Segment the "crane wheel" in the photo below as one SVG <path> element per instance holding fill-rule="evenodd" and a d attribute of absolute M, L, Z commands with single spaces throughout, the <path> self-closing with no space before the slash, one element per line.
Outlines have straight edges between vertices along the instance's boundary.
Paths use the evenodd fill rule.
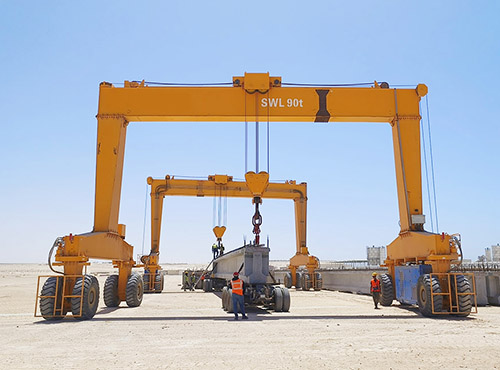
<path fill-rule="evenodd" d="M 274 290 L 274 308 L 275 312 L 281 312 L 283 309 L 283 293 L 280 286 L 279 288 L 277 285 Z"/>
<path fill-rule="evenodd" d="M 302 278 L 302 274 L 301 272 L 297 272 L 295 273 L 296 277 L 296 283 L 295 287 L 296 289 L 300 289 L 301 287 Z"/>
<path fill-rule="evenodd" d="M 99 301 L 99 284 L 97 278 L 91 275 L 84 275 L 83 278 L 77 278 L 75 285 L 72 292 L 73 297 L 71 299 L 72 313 L 75 318 L 79 320 L 87 320 L 92 318 L 95 314 L 97 310 Z"/>
<path fill-rule="evenodd" d="M 471 285 L 468 279 L 463 275 L 456 275 L 456 287 L 455 284 L 455 279 L 450 275 L 451 282 L 452 296 L 452 301 L 453 305 L 457 305 L 458 309 L 459 315 L 464 316 L 468 316 L 471 312 L 473 304 L 473 297 L 471 294 L 463 295 L 456 295 L 456 293 L 472 293 Z M 457 303 L 457 299 L 458 297 L 458 305 Z"/>
<path fill-rule="evenodd" d="M 44 319 L 50 321 L 55 321 L 62 320 L 66 314 L 62 306 L 63 302 L 62 301 L 63 277 L 49 277 L 45 282 L 42 288 L 41 293 L 42 299 L 41 297 L 39 302 L 41 315 Z"/>
<path fill-rule="evenodd" d="M 154 293 L 160 293 L 163 291 L 164 285 L 164 276 L 162 272 L 160 270 L 155 276 L 155 280 L 154 289 L 155 289 Z"/>
<path fill-rule="evenodd" d="M 323 282 L 321 273 L 317 272 L 315 274 L 314 290 L 316 291 L 320 291 L 322 290 Z"/>
<path fill-rule="evenodd" d="M 392 279 L 392 276 L 389 274 L 382 274 L 380 277 L 380 282 L 381 282 L 380 286 L 381 290 L 380 299 L 380 304 L 383 306 L 391 306 L 394 299 L 394 287 Z"/>
<path fill-rule="evenodd" d="M 137 307 L 141 305 L 143 297 L 144 289 L 144 283 L 141 275 L 133 273 L 135 274 L 131 274 L 127 282 L 126 289 L 126 302 L 129 307 Z"/>
<path fill-rule="evenodd" d="M 312 287 L 312 282 L 309 274 L 307 273 L 302 273 L 301 282 L 301 284 L 302 290 L 307 291 L 309 291 Z"/>
<path fill-rule="evenodd" d="M 228 289 L 227 291 L 226 298 L 226 304 L 227 312 L 230 313 L 234 313 L 234 311 L 232 301 L 232 289 Z"/>
<path fill-rule="evenodd" d="M 439 281 L 435 276 L 431 279 L 429 274 L 424 274 L 419 277 L 417 284 L 417 298 L 419 309 L 423 316 L 429 317 L 433 316 L 431 295 L 431 291 L 436 294 L 438 294 L 442 292 Z M 441 312 L 443 307 L 443 295 L 433 295 L 434 312 Z"/>
<path fill-rule="evenodd" d="M 291 301 L 289 290 L 285 287 L 286 288 L 281 288 L 282 291 L 283 301 L 282 311 L 285 312 L 289 312 Z"/>
<path fill-rule="evenodd" d="M 286 288 L 291 288 L 292 286 L 292 277 L 290 272 L 287 272 L 284 276 L 284 284 Z"/>
<path fill-rule="evenodd" d="M 227 311 L 226 302 L 227 291 L 227 287 L 223 287 L 222 291 L 222 295 L 221 299 L 222 307 L 224 311 Z"/>
<path fill-rule="evenodd" d="M 118 287 L 119 275 L 111 275 L 106 279 L 104 287 L 104 302 L 107 307 L 118 307 L 120 303 L 120 299 L 118 293 Z"/>
<path fill-rule="evenodd" d="M 151 275 L 149 272 L 147 272 L 142 275 L 143 280 L 143 290 L 144 294 L 151 293 L 155 292 L 154 291 L 150 289 L 150 279 Z"/>

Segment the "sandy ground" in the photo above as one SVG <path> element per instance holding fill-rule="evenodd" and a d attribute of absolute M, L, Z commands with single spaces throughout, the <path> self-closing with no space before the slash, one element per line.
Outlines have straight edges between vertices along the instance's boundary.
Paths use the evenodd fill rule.
<path fill-rule="evenodd" d="M 439 319 L 422 318 L 414 309 L 403 308 L 395 305 L 375 311 L 370 297 L 329 291 L 313 292 L 291 291 L 292 305 L 289 313 L 276 313 L 257 308 L 249 308 L 250 321 L 233 321 L 233 315 L 222 311 L 219 297 L 216 293 L 184 292 L 180 289 L 180 276 L 167 275 L 164 293 L 145 295 L 142 306 L 129 309 L 124 302 L 118 309 L 105 308 L 102 298 L 102 288 L 106 277 L 112 269 L 106 264 L 94 264 L 88 271 L 97 275 L 101 289 L 100 307 L 95 317 L 89 321 L 78 321 L 69 318 L 54 324 L 33 316 L 37 275 L 50 273 L 48 267 L 43 265 L 0 265 L 0 369 L 40 368 L 77 369 L 159 368 L 178 369 L 358 369 L 456 369 L 460 368 L 481 369 L 500 368 L 500 307 L 481 307 L 478 314 L 467 318 L 446 317 Z"/>

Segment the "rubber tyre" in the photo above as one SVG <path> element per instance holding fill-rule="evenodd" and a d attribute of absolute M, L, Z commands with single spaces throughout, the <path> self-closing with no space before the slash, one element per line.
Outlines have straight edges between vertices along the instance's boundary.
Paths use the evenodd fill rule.
<path fill-rule="evenodd" d="M 62 306 L 62 301 L 63 277 L 49 277 L 43 285 L 41 292 L 41 296 L 55 296 L 55 298 L 40 298 L 39 304 L 40 306 L 40 312 L 42 316 L 45 320 L 52 321 L 58 321 L 63 319 L 66 314 L 63 309 L 62 313 L 60 315 L 54 316 L 54 309 Z M 55 295 L 57 290 L 57 296 Z"/>
<path fill-rule="evenodd" d="M 118 292 L 118 288 L 119 276 L 117 275 L 111 275 L 106 279 L 104 287 L 104 302 L 107 307 L 118 307 L 120 303 L 120 300 Z"/>
<path fill-rule="evenodd" d="M 145 273 L 142 275 L 143 281 L 143 290 L 144 294 L 152 293 L 155 291 L 150 289 L 150 283 L 149 283 L 151 275 L 150 273 Z"/>
<path fill-rule="evenodd" d="M 285 312 L 289 312 L 289 310 L 291 302 L 290 293 L 287 287 L 282 288 L 281 287 L 283 299 L 282 311 Z"/>
<path fill-rule="evenodd" d="M 164 276 L 162 272 L 163 271 L 158 271 L 155 277 L 154 289 L 156 290 L 153 292 L 158 294 L 162 292 L 164 287 Z"/>
<path fill-rule="evenodd" d="M 226 297 L 227 301 L 227 312 L 230 313 L 234 313 L 232 301 L 232 289 L 229 289 L 228 288 Z"/>
<path fill-rule="evenodd" d="M 302 273 L 300 272 L 296 272 L 296 283 L 295 288 L 297 289 L 301 289 L 302 275 Z"/>
<path fill-rule="evenodd" d="M 320 291 L 322 290 L 323 282 L 322 278 L 321 273 L 317 272 L 315 274 L 315 282 L 314 287 L 313 287 L 315 291 Z"/>
<path fill-rule="evenodd" d="M 455 285 L 455 279 L 450 275 L 451 282 L 452 294 L 452 301 L 453 305 L 457 305 L 457 300 L 456 293 L 472 293 L 471 285 L 468 279 L 463 275 L 456 275 L 456 288 Z M 458 309 L 459 315 L 464 316 L 468 316 L 471 312 L 473 304 L 473 295 L 458 295 Z"/>
<path fill-rule="evenodd" d="M 308 273 L 303 273 L 302 275 L 301 284 L 302 290 L 307 291 L 309 291 L 311 287 L 311 281 L 310 277 Z"/>
<path fill-rule="evenodd" d="M 286 288 L 291 288 L 292 286 L 292 277 L 290 272 L 287 272 L 284 276 L 284 284 Z"/>
<path fill-rule="evenodd" d="M 127 282 L 126 289 L 126 302 L 129 307 L 137 307 L 141 305 L 143 299 L 144 287 L 144 283 L 141 275 L 137 274 L 131 274 Z"/>
<path fill-rule="evenodd" d="M 281 289 L 282 288 L 277 286 L 274 290 L 274 308 L 275 312 L 281 312 L 283 309 L 283 294 Z"/>
<path fill-rule="evenodd" d="M 394 298 L 394 287 L 393 283 L 392 276 L 388 274 L 382 274 L 380 277 L 380 284 L 381 290 L 380 299 L 379 303 L 383 306 L 391 306 L 393 302 Z"/>
<path fill-rule="evenodd" d="M 92 318 L 95 314 L 97 310 L 99 302 L 99 284 L 97 278 L 91 275 L 84 275 L 83 279 L 78 277 L 72 292 L 72 295 L 77 297 L 71 298 L 72 314 L 80 317 L 74 317 L 78 320 L 87 320 Z M 83 290 L 83 300 L 79 297 L 82 295 L 82 288 Z"/>
<path fill-rule="evenodd" d="M 433 293 L 440 293 L 442 292 L 439 281 L 435 276 L 431 279 L 429 274 L 424 274 L 419 277 L 417 284 L 417 298 L 419 310 L 423 316 L 429 317 L 433 316 L 432 310 L 431 295 L 431 288 Z M 434 298 L 434 312 L 441 312 L 443 307 L 443 295 L 435 295 Z"/>
<path fill-rule="evenodd" d="M 228 292 L 227 291 L 227 287 L 223 287 L 222 291 L 222 295 L 221 299 L 222 307 L 224 311 L 227 311 L 226 302 L 226 296 Z"/>
<path fill-rule="evenodd" d="M 209 292 L 211 291 L 212 283 L 211 285 L 211 280 L 209 279 L 205 279 L 203 282 L 203 291 L 205 292 Z"/>

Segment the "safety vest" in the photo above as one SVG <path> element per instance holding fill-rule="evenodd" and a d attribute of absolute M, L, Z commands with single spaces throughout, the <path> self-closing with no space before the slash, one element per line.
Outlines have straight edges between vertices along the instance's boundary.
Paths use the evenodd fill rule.
<path fill-rule="evenodd" d="M 212 250 L 217 250 L 218 248 L 217 244 L 213 244 L 212 246 Z"/>
<path fill-rule="evenodd" d="M 376 280 L 372 279 L 371 282 L 371 292 L 379 292 L 381 291 L 380 286 L 380 280 Z"/>
<path fill-rule="evenodd" d="M 231 280 L 232 292 L 234 294 L 241 295 L 242 297 L 243 293 L 243 281 L 240 279 L 236 279 L 238 280 Z"/>

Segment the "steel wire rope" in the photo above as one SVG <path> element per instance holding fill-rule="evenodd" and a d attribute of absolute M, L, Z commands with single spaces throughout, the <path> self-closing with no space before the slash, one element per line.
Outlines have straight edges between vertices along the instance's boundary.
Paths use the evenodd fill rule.
<path fill-rule="evenodd" d="M 167 86 L 224 86 L 233 85 L 233 82 L 212 83 L 186 83 L 166 82 L 145 81 L 143 82 L 146 84 L 154 85 Z M 142 81 L 140 81 L 134 80 L 136 81 L 131 81 L 137 83 L 142 83 Z"/>
<path fill-rule="evenodd" d="M 256 173 L 259 173 L 259 128 L 258 113 L 257 108 L 258 110 L 258 95 L 255 95 L 255 115 L 256 131 L 255 136 L 256 134 L 255 142 L 256 140 Z"/>
<path fill-rule="evenodd" d="M 430 157 L 431 165 L 432 183 L 433 187 L 434 203 L 435 214 L 436 224 L 436 232 L 440 233 L 439 232 L 438 220 L 437 205 L 436 193 L 435 186 L 434 167 L 433 162 L 433 152 L 432 147 L 430 117 L 428 99 L 428 95 L 426 95 L 426 105 L 427 117 L 428 131 L 429 141 Z"/>
<path fill-rule="evenodd" d="M 426 181 L 427 193 L 428 202 L 430 215 L 431 227 L 431 231 L 435 232 L 434 231 L 433 214 L 431 204 L 431 196 L 429 182 L 428 168 L 427 161 L 425 134 L 423 118 L 421 116 L 420 122 L 422 138 L 422 142 L 424 158 L 424 164 Z M 419 108 L 421 111 L 421 103 L 419 100 Z"/>
<path fill-rule="evenodd" d="M 284 86 L 295 86 L 316 87 L 346 87 L 365 86 L 374 85 L 374 83 L 373 82 L 361 83 L 356 83 L 336 84 L 322 84 L 302 83 L 283 83 L 282 81 L 281 85 Z"/>
<path fill-rule="evenodd" d="M 267 172 L 269 175 L 270 171 L 270 104 L 267 104 Z M 267 93 L 268 103 L 269 101 L 269 89 Z"/>
<path fill-rule="evenodd" d="M 244 95 L 244 105 L 245 125 L 245 175 L 248 171 L 248 130 L 247 111 L 247 102 L 246 95 Z"/>

